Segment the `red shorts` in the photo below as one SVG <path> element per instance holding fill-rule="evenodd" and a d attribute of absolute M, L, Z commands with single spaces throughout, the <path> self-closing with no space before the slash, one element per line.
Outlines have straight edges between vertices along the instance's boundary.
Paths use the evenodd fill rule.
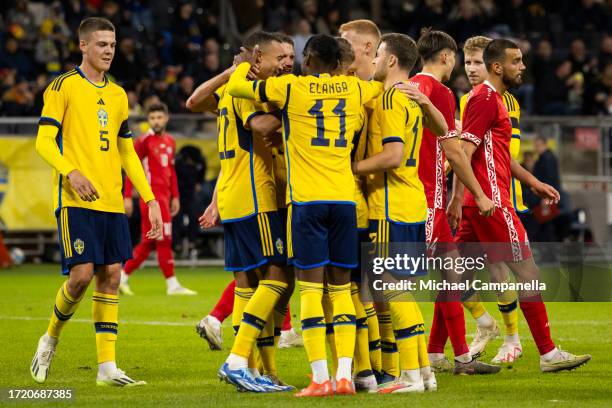
<path fill-rule="evenodd" d="M 462 207 L 462 220 L 455 236 L 455 243 L 480 243 L 481 248 L 485 251 L 489 262 L 516 262 L 528 259 L 532 257 L 527 233 L 513 208 L 497 208 L 492 216 L 488 217 L 481 216 L 477 207 Z"/>
<path fill-rule="evenodd" d="M 428 248 L 428 255 L 432 256 L 449 252 L 455 249 L 454 239 L 447 217 L 445 210 L 433 208 L 427 208 L 427 218 L 425 226 L 426 240 Z"/>
<path fill-rule="evenodd" d="M 170 212 L 170 206 L 169 201 L 163 200 L 159 200 L 163 225 L 162 232 L 162 237 L 158 240 L 172 239 L 172 218 Z M 141 241 L 147 240 L 146 233 L 151 230 L 151 226 L 148 215 L 148 207 L 146 203 L 141 199 L 139 201 L 140 206 L 141 222 Z"/>

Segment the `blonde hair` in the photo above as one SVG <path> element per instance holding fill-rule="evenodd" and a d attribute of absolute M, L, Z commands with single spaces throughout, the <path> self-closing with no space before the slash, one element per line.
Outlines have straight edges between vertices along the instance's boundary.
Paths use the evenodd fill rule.
<path fill-rule="evenodd" d="M 464 53 L 478 51 L 483 51 L 492 40 L 493 39 L 483 36 L 475 36 L 468 38 L 464 44 L 463 49 Z"/>
<path fill-rule="evenodd" d="M 373 21 L 365 19 L 358 19 L 360 20 L 355 20 L 342 24 L 339 29 L 339 32 L 353 31 L 359 34 L 365 35 L 369 35 L 375 39 L 377 43 L 380 41 L 381 33 L 377 26 Z"/>

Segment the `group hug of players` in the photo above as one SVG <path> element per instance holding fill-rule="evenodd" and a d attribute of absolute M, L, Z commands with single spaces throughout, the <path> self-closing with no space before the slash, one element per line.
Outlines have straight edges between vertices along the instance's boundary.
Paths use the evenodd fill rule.
<path fill-rule="evenodd" d="M 236 277 L 228 289 L 234 288 L 232 320 L 236 335 L 230 354 L 217 375 L 242 391 L 263 392 L 287 391 L 293 388 L 279 379 L 275 362 L 275 351 L 296 277 L 299 285 L 302 337 L 312 372 L 310 385 L 295 395 L 300 397 L 355 393 L 358 389 L 381 393 L 423 392 L 438 389 L 434 372 L 452 371 L 456 374 L 490 374 L 499 372 L 501 363 L 511 364 L 523 354 L 518 332 L 518 306 L 523 311 L 541 356 L 540 365 L 543 372 L 572 369 L 589 361 L 590 355 L 576 356 L 557 348 L 551 339 L 546 310 L 540 294 L 508 292 L 499 293 L 499 306 L 506 328 L 505 340 L 490 365 L 478 360 L 488 342 L 501 332 L 476 293 L 439 293 L 427 345 L 424 320 L 417 303 L 404 291 L 384 291 L 384 302 L 362 303 L 359 297 L 359 243 L 426 242 L 430 247 L 430 255 L 462 256 L 454 243 L 507 243 L 488 256 L 491 279 L 506 281 L 512 271 L 518 281 L 528 281 L 538 274 L 523 226 L 515 212 L 524 210 L 519 181 L 547 201 L 559 201 L 558 191 L 534 178 L 516 162 L 520 146 L 519 105 L 508 89 L 520 85 L 524 66 L 519 48 L 510 40 L 475 37 L 465 42 L 465 66 L 473 91 L 461 99 L 460 121 L 455 121 L 456 102 L 451 90 L 442 84 L 450 79 L 458 46 L 447 33 L 427 30 L 417 41 L 398 33 L 381 35 L 374 22 L 359 19 L 340 26 L 340 38 L 315 34 L 304 47 L 301 76 L 293 75 L 293 43 L 286 36 L 260 31 L 248 37 L 230 69 L 201 85 L 187 102 L 190 109 L 218 113 L 218 147 L 221 169 L 213 201 L 199 221 L 204 229 L 221 222 L 225 231 L 225 268 Z M 213 348 L 220 348 L 220 319 L 207 316 L 196 328 Z M 478 322 L 478 332 L 469 347 L 465 338 L 464 304 Z M 446 165 L 454 172 L 453 194 L 447 210 Z M 444 346 L 449 337 L 455 354 L 454 365 L 444 356 Z M 460 281 L 459 273 L 441 270 L 446 280 Z M 419 57 L 423 64 L 422 73 L 409 77 Z M 332 354 L 332 377 L 327 366 L 326 339 Z"/>
<path fill-rule="evenodd" d="M 360 19 L 341 26 L 341 38 L 315 34 L 304 47 L 301 76 L 293 75 L 293 44 L 288 36 L 258 31 L 247 38 L 232 67 L 198 87 L 186 104 L 195 111 L 209 111 L 218 114 L 218 151 L 221 169 L 212 203 L 199 220 L 204 228 L 223 222 L 225 234 L 225 268 L 235 274 L 224 309 L 230 309 L 236 334 L 232 349 L 217 375 L 242 391 L 274 392 L 294 389 L 278 379 L 274 347 L 287 323 L 287 305 L 298 278 L 302 337 L 312 372 L 310 385 L 295 395 L 302 397 L 355 393 L 357 388 L 380 393 L 418 392 L 437 389 L 435 370 L 474 375 L 499 372 L 499 363 L 512 363 L 522 352 L 517 327 L 517 307 L 522 310 L 541 356 L 540 367 L 545 372 L 576 368 L 590 359 L 589 355 L 577 356 L 558 349 L 551 339 L 546 309 L 539 293 L 500 293 L 499 306 L 506 328 L 505 342 L 490 365 L 476 359 L 499 330 L 475 293 L 441 293 L 436 304 L 427 345 L 424 320 L 418 305 L 407 292 L 384 291 L 385 302 L 363 304 L 359 298 L 359 243 L 426 242 L 434 255 L 461 256 L 454 242 L 506 243 L 505 249 L 488 256 L 491 279 L 504 282 L 512 271 L 518 281 L 531 281 L 538 273 L 513 202 L 520 204 L 520 181 L 545 200 L 557 201 L 558 193 L 526 172 L 515 160 L 520 142 L 518 103 L 506 89 L 519 85 L 524 67 L 520 51 L 512 41 L 474 37 L 465 43 L 466 69 L 474 90 L 461 102 L 461 131 L 455 122 L 455 98 L 445 85 L 455 65 L 456 41 L 441 31 L 428 31 L 416 42 L 402 34 L 381 34 L 374 23 Z M 37 153 L 54 169 L 54 195 L 63 273 L 68 276 L 56 295 L 47 331 L 40 338 L 29 370 L 35 382 L 46 382 L 62 330 L 75 313 L 91 281 L 95 280 L 92 311 L 98 360 L 97 385 L 121 387 L 144 385 L 117 367 L 114 350 L 118 334 L 119 287 L 130 290 L 120 271 L 133 254 L 123 193 L 122 168 L 142 199 L 143 243 L 132 263 L 125 266 L 127 276 L 156 246 L 170 294 L 192 294 L 173 277 L 169 219 L 178 211 L 176 176 L 170 166 L 175 145 L 163 130 L 168 115 L 163 105 L 149 108 L 150 133 L 134 145 L 127 122 L 129 108 L 125 91 L 106 77 L 115 53 L 115 28 L 109 20 L 94 17 L 81 21 L 78 35 L 83 64 L 55 79 L 46 89 L 36 144 Z M 478 333 L 470 347 L 466 342 L 462 300 L 478 322 Z M 219 348 L 219 318 L 216 326 L 206 317 L 197 327 L 200 334 Z M 454 189 L 446 209 L 446 162 L 454 172 Z M 449 337 L 454 350 L 454 365 L 444 358 L 444 346 Z M 326 337 L 332 352 L 333 379 L 327 366 Z M 421 73 L 408 77 L 419 57 L 424 65 Z M 449 282 L 460 279 L 453 270 L 441 271 Z M 150 171 L 148 180 L 140 159 Z"/>

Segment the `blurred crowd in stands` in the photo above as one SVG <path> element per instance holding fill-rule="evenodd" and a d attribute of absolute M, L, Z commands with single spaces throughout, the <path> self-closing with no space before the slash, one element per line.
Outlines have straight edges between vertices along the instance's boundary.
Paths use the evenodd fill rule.
<path fill-rule="evenodd" d="M 186 112 L 185 101 L 198 84 L 214 76 L 230 64 L 242 36 L 258 29 L 286 32 L 294 37 L 298 62 L 305 42 L 314 33 L 336 34 L 340 24 L 355 18 L 369 18 L 377 22 L 383 31 L 404 32 L 416 38 L 423 27 L 431 27 L 449 32 L 460 44 L 469 37 L 480 34 L 515 38 L 522 48 L 527 67 L 524 86 L 516 92 L 526 113 L 546 115 L 612 115 L 612 1 L 596 0 L 224 0 L 69 0 L 47 1 L 3 0 L 0 12 L 0 116 L 38 116 L 42 105 L 42 91 L 53 78 L 81 61 L 75 32 L 82 18 L 95 15 L 109 18 L 117 28 L 117 51 L 110 73 L 128 92 L 132 115 L 140 114 L 148 103 L 162 99 L 174 114 Z M 456 73 L 450 84 L 459 97 L 470 89 L 459 58 Z"/>

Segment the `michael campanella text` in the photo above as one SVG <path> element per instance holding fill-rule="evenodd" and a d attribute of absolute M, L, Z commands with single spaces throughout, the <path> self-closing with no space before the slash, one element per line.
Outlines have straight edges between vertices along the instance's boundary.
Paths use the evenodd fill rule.
<path fill-rule="evenodd" d="M 521 291 L 546 291 L 546 283 L 535 280 L 528 282 L 502 282 L 498 283 L 492 282 L 484 282 L 478 279 L 457 283 L 444 280 L 421 280 L 417 282 L 408 280 L 402 280 L 391 282 L 386 282 L 381 279 L 372 280 L 372 287 L 378 291 L 393 290 L 412 291 L 416 290 L 437 291 L 466 291 L 470 290 L 483 291 L 493 291 L 502 292 L 510 290 Z"/>

